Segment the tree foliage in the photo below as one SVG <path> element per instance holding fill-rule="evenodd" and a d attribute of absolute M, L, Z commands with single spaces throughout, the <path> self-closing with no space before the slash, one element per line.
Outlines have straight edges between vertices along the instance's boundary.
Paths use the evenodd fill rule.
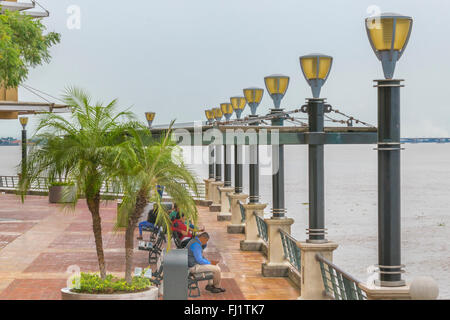
<path fill-rule="evenodd" d="M 49 62 L 51 58 L 49 50 L 52 46 L 60 42 L 60 34 L 53 32 L 45 34 L 46 28 L 39 19 L 35 19 L 23 13 L 6 10 L 4 13 L 0 14 L 0 78 L 2 85 L 8 88 L 15 87 L 27 79 L 29 69 Z"/>

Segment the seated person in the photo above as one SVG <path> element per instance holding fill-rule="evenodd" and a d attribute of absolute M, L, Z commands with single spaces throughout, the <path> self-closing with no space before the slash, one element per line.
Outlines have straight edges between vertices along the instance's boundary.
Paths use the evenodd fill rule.
<path fill-rule="evenodd" d="M 212 272 L 214 276 L 213 280 L 210 280 L 208 284 L 205 289 L 213 293 L 222 293 L 227 290 L 220 288 L 221 276 L 221 268 L 217 265 L 219 261 L 210 261 L 203 256 L 203 250 L 206 248 L 209 237 L 208 233 L 204 232 L 191 240 L 186 247 L 188 250 L 188 263 L 189 271 L 194 273 L 205 272 Z"/>
<path fill-rule="evenodd" d="M 180 219 L 180 212 L 178 207 L 177 204 L 174 204 L 173 210 L 170 214 L 169 216 L 172 222 L 178 219 Z"/>
<path fill-rule="evenodd" d="M 204 231 L 204 227 L 198 228 L 189 222 L 188 223 L 184 214 L 181 214 L 181 219 L 177 219 L 173 222 L 172 227 L 172 231 L 177 233 L 178 237 L 179 238 L 182 245 L 181 246 L 183 249 L 190 239 L 194 237 L 196 232 L 200 231 Z M 188 228 L 188 224 L 189 226 L 189 231 Z"/>
<path fill-rule="evenodd" d="M 141 240 L 143 239 L 142 235 L 144 226 L 145 227 L 150 228 L 156 228 L 155 226 L 157 215 L 157 204 L 155 203 L 154 202 L 153 209 L 149 211 L 147 218 L 147 220 L 140 223 L 139 224 L 139 237 L 136 239 Z"/>

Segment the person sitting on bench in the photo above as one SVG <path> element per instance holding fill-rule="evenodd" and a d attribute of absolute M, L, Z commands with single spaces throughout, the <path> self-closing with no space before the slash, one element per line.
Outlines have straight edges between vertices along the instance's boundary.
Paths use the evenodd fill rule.
<path fill-rule="evenodd" d="M 180 216 L 180 212 L 178 207 L 176 203 L 175 203 L 173 207 L 173 211 L 171 212 L 169 216 L 172 222 L 176 220 L 181 218 Z"/>
<path fill-rule="evenodd" d="M 222 293 L 227 290 L 220 288 L 221 276 L 221 268 L 217 265 L 219 261 L 210 261 L 203 256 L 203 251 L 206 247 L 209 239 L 210 238 L 208 233 L 204 232 L 190 241 L 186 247 L 188 250 L 188 263 L 189 271 L 192 273 L 210 272 L 213 273 L 213 280 L 209 280 L 208 284 L 205 289 L 213 293 Z"/>
<path fill-rule="evenodd" d="M 140 223 L 139 224 L 139 237 L 136 239 L 141 240 L 143 239 L 142 234 L 143 232 L 143 228 L 156 228 L 155 225 L 157 217 L 157 205 L 156 203 L 153 205 L 153 209 L 149 211 L 147 218 L 147 220 Z"/>
<path fill-rule="evenodd" d="M 172 230 L 173 232 L 177 232 L 181 243 L 182 243 L 189 240 L 194 236 L 196 232 L 201 232 L 205 230 L 203 226 L 199 228 L 188 222 L 184 214 L 181 214 L 181 219 L 176 219 L 172 224 Z M 188 228 L 188 224 L 189 226 L 189 231 Z"/>

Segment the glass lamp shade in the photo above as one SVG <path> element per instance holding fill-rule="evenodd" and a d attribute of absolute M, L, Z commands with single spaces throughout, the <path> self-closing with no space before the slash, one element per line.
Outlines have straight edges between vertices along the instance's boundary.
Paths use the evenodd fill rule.
<path fill-rule="evenodd" d="M 413 20 L 411 17 L 393 13 L 383 13 L 377 16 L 366 18 L 366 29 L 369 41 L 378 59 L 382 62 L 384 74 L 386 79 L 392 79 L 395 69 L 396 62 L 400 59 L 406 48 L 411 34 L 413 24 Z"/>
<path fill-rule="evenodd" d="M 151 127 L 156 115 L 154 112 L 147 112 L 146 114 L 145 112 L 146 118 L 148 122 L 149 127 Z"/>
<path fill-rule="evenodd" d="M 232 115 L 234 112 L 234 111 L 233 107 L 231 103 L 224 103 L 222 104 L 221 105 L 221 110 L 227 121 L 229 121 L 230 120 Z"/>
<path fill-rule="evenodd" d="M 229 99 L 233 108 L 236 113 L 237 119 L 240 119 L 243 111 L 245 108 L 247 104 L 247 101 L 245 97 L 233 97 Z"/>
<path fill-rule="evenodd" d="M 264 89 L 258 88 L 253 88 L 248 88 L 243 90 L 245 98 L 247 102 L 251 109 L 251 113 L 252 115 L 256 115 L 256 113 L 257 109 L 261 102 L 264 94 Z"/>
<path fill-rule="evenodd" d="M 328 77 L 333 63 L 333 57 L 322 54 L 311 54 L 300 57 L 300 63 L 303 74 L 306 80 L 311 87 L 314 98 L 319 98 L 321 89 Z"/>
<path fill-rule="evenodd" d="M 205 114 L 208 121 L 211 122 L 213 119 L 214 121 L 214 114 L 212 110 L 205 110 Z"/>
<path fill-rule="evenodd" d="M 223 116 L 223 113 L 221 109 L 219 108 L 213 108 L 214 117 L 216 120 L 217 121 L 221 121 Z"/>
<path fill-rule="evenodd" d="M 23 129 L 25 129 L 27 124 L 28 124 L 28 117 L 20 117 L 19 119 L 21 126 L 22 124 Z"/>
<path fill-rule="evenodd" d="M 274 102 L 275 108 L 280 108 L 281 101 L 285 94 L 288 88 L 290 79 L 288 76 L 280 75 L 272 75 L 265 78 L 265 82 L 267 90 L 271 96 Z"/>

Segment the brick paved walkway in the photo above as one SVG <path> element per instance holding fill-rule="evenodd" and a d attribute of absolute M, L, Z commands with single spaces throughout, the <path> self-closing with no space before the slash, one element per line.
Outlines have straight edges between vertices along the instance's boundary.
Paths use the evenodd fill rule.
<path fill-rule="evenodd" d="M 51 300 L 60 299 L 60 288 L 65 287 L 69 275 L 67 271 L 70 266 L 78 265 L 82 272 L 98 271 L 90 214 L 84 202 L 80 201 L 74 212 L 65 212 L 55 205 L 48 204 L 47 197 L 29 196 L 23 205 L 15 195 L 0 195 L 0 300 L 26 299 L 37 300 Z M 219 261 L 223 272 L 223 286 L 228 291 L 224 294 L 214 295 L 204 290 L 202 285 L 202 299 L 296 299 L 299 295 L 299 290 L 287 279 L 261 277 L 261 264 L 265 260 L 260 253 L 241 252 L 238 244 L 244 235 L 229 235 L 226 231 L 227 222 L 217 222 L 216 213 L 210 213 L 207 208 L 200 208 L 200 224 L 205 226 L 211 237 L 206 256 Z M 113 231 L 116 208 L 116 202 L 109 202 L 101 208 L 106 265 L 108 272 L 123 276 L 124 262 L 124 231 Z M 147 267 L 148 253 L 136 250 L 134 261 L 136 267 Z"/>

